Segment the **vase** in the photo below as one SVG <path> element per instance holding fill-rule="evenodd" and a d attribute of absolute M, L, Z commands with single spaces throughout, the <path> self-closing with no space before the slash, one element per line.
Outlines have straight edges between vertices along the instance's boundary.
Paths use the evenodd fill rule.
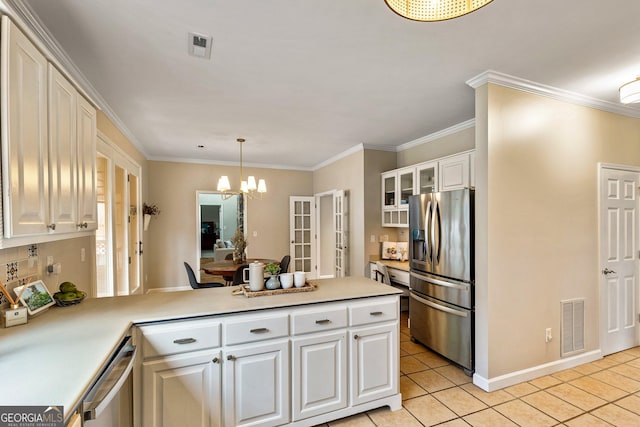
<path fill-rule="evenodd" d="M 272 275 L 266 282 L 265 286 L 267 289 L 272 290 L 280 288 L 280 283 L 277 275 Z"/>
<path fill-rule="evenodd" d="M 150 223 L 151 217 L 152 216 L 148 214 L 144 214 L 143 217 L 143 223 L 144 221 L 143 227 L 144 231 L 147 231 Z"/>

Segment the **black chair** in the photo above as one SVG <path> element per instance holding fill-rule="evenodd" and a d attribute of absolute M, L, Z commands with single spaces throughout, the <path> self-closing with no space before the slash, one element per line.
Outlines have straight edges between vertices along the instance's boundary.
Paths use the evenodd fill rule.
<path fill-rule="evenodd" d="M 207 283 L 199 283 L 197 280 L 194 272 L 190 265 L 186 261 L 184 264 L 186 269 L 190 284 L 193 289 L 209 288 L 220 287 L 226 286 L 222 283 L 215 282 Z"/>
<path fill-rule="evenodd" d="M 245 269 L 246 269 L 250 266 L 247 264 L 243 264 L 236 270 L 233 276 L 232 283 L 233 286 L 239 285 L 244 283 L 243 273 Z"/>
<path fill-rule="evenodd" d="M 285 255 L 280 262 L 279 267 L 280 265 L 280 273 L 287 273 L 289 268 L 290 258 L 292 258 L 288 255 Z"/>

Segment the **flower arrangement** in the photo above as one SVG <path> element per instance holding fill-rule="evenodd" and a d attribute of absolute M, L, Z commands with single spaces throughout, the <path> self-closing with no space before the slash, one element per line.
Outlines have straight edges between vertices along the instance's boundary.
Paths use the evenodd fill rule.
<path fill-rule="evenodd" d="M 145 203 L 143 203 L 143 214 L 146 215 L 150 215 L 152 216 L 159 215 L 161 211 L 160 210 L 157 205 L 153 204 L 152 205 L 148 205 Z"/>
<path fill-rule="evenodd" d="M 244 262 L 246 258 L 245 250 L 248 244 L 242 231 L 239 226 L 231 240 L 235 248 L 233 252 L 233 259 L 236 264 L 240 264 Z"/>

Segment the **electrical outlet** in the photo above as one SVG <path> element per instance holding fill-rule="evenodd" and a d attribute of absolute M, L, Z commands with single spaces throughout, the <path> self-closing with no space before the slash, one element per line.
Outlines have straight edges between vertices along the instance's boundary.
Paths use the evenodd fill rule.
<path fill-rule="evenodd" d="M 54 260 L 53 256 L 47 256 L 46 261 L 46 265 L 49 266 L 53 265 L 54 261 Z"/>
<path fill-rule="evenodd" d="M 375 235 L 373 234 L 371 234 L 370 237 L 370 241 L 371 243 L 375 243 L 376 241 Z"/>
<path fill-rule="evenodd" d="M 552 341 L 552 329 L 550 328 L 546 328 L 545 335 L 545 342 L 548 343 Z"/>

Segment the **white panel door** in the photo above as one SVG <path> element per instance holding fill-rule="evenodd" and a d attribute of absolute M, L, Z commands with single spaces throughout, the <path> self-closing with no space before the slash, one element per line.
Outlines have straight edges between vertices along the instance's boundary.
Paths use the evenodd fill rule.
<path fill-rule="evenodd" d="M 640 173 L 613 169 L 602 168 L 600 175 L 600 225 L 601 241 L 600 246 L 601 272 L 601 347 L 604 355 L 620 351 L 638 345 L 638 236 L 639 228 L 638 199 L 637 195 L 640 184 Z"/>
<path fill-rule="evenodd" d="M 197 427 L 216 427 L 221 425 L 221 374 L 220 351 L 202 351 L 167 357 L 142 363 L 142 426 L 147 427 L 172 427 L 176 426 Z"/>
<path fill-rule="evenodd" d="M 316 222 L 315 211 L 315 197 L 290 196 L 290 251 L 291 261 L 293 265 L 293 271 L 302 271 L 307 272 L 307 279 L 315 278 L 317 273 L 315 252 L 316 246 L 316 235 L 315 226 Z"/>
<path fill-rule="evenodd" d="M 346 331 L 321 334 L 315 334 L 302 338 L 297 337 L 292 340 L 293 410 L 293 421 L 311 417 L 347 407 L 347 358 Z"/>
<path fill-rule="evenodd" d="M 53 65 L 49 64 L 49 146 L 50 210 L 52 222 L 56 226 L 55 231 L 61 233 L 78 231 L 77 198 L 78 191 L 77 184 L 77 92 L 71 84 Z"/>
<path fill-rule="evenodd" d="M 239 426 L 258 425 L 266 427 L 289 423 L 290 398 L 289 373 L 289 340 L 274 340 L 263 343 L 239 346 L 226 349 L 223 355 L 224 373 L 224 418 L 226 426 Z"/>
<path fill-rule="evenodd" d="M 346 199 L 344 190 L 335 191 L 333 197 L 334 219 L 335 247 L 335 259 L 334 263 L 335 271 L 335 277 L 337 278 L 346 276 L 348 274 L 347 263 L 348 239 L 346 209 Z"/>
<path fill-rule="evenodd" d="M 0 92 L 3 99 L 3 105 L 8 106 L 0 111 L 2 136 L 2 162 L 4 213 L 4 233 L 6 237 L 47 233 L 49 222 L 48 168 L 47 105 L 47 60 L 5 15 L 2 19 L 1 53 L 2 63 Z"/>

